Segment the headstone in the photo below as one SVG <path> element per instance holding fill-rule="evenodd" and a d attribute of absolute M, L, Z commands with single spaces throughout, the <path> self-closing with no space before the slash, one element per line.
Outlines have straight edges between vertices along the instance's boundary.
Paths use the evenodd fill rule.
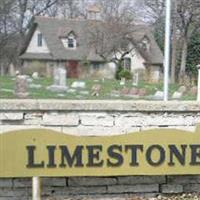
<path fill-rule="evenodd" d="M 147 92 L 145 88 L 141 88 L 140 90 L 139 88 L 138 95 L 141 97 L 143 97 L 147 95 Z"/>
<path fill-rule="evenodd" d="M 187 87 L 185 86 L 180 86 L 178 90 L 178 92 L 182 93 L 183 94 L 187 91 Z"/>
<path fill-rule="evenodd" d="M 83 95 L 89 95 L 89 91 L 80 91 L 80 94 Z"/>
<path fill-rule="evenodd" d="M 129 88 L 123 88 L 120 93 L 121 93 L 122 96 L 129 95 Z"/>
<path fill-rule="evenodd" d="M 120 92 L 118 90 L 115 90 L 111 91 L 111 92 L 110 96 L 113 97 L 120 97 Z"/>
<path fill-rule="evenodd" d="M 59 86 L 66 87 L 67 74 L 66 69 L 62 68 L 59 68 L 59 74 L 58 72 L 59 76 Z"/>
<path fill-rule="evenodd" d="M 17 70 L 15 73 L 16 76 L 20 75 L 20 72 Z"/>
<path fill-rule="evenodd" d="M 182 97 L 182 93 L 181 92 L 177 92 L 177 91 L 173 93 L 172 98 L 173 99 L 175 99 L 180 100 Z"/>
<path fill-rule="evenodd" d="M 99 84 L 95 84 L 92 88 L 92 96 L 99 96 L 100 94 L 101 89 L 101 85 Z"/>
<path fill-rule="evenodd" d="M 135 88 L 131 88 L 129 92 L 130 95 L 138 95 L 139 91 L 139 89 Z"/>
<path fill-rule="evenodd" d="M 33 80 L 34 79 L 38 79 L 39 77 L 39 76 L 38 72 L 34 72 L 32 75 Z"/>
<path fill-rule="evenodd" d="M 190 90 L 190 94 L 193 96 L 197 95 L 198 89 L 196 86 L 192 87 Z"/>
<path fill-rule="evenodd" d="M 54 83 L 53 85 L 48 87 L 47 89 L 53 92 L 63 92 L 67 91 L 68 87 L 66 86 L 67 74 L 66 69 L 59 67 L 60 68 L 55 68 L 54 71 Z"/>
<path fill-rule="evenodd" d="M 120 82 L 120 85 L 122 86 L 126 85 L 125 84 L 126 79 L 124 78 L 122 78 Z"/>
<path fill-rule="evenodd" d="M 19 98 L 27 98 L 29 94 L 28 93 L 28 84 L 27 77 L 22 75 L 18 75 L 16 78 L 15 87 L 15 92 L 14 90 L 15 95 Z"/>
<path fill-rule="evenodd" d="M 68 88 L 67 93 L 76 93 L 78 91 L 75 89 L 69 89 Z"/>
<path fill-rule="evenodd" d="M 86 86 L 85 82 L 83 81 L 76 81 L 72 83 L 71 87 L 74 88 L 84 89 Z"/>
<path fill-rule="evenodd" d="M 138 86 L 139 80 L 139 73 L 134 73 L 133 76 L 133 81 L 132 85 L 134 86 Z"/>
<path fill-rule="evenodd" d="M 41 89 L 42 87 L 42 85 L 38 84 L 31 84 L 30 83 L 29 88 L 34 89 Z"/>
<path fill-rule="evenodd" d="M 164 96 L 164 92 L 162 91 L 158 91 L 154 94 L 153 99 L 156 100 L 163 100 Z"/>
<path fill-rule="evenodd" d="M 65 97 L 65 94 L 57 94 L 57 97 Z"/>
<path fill-rule="evenodd" d="M 32 83 L 33 81 L 33 79 L 29 77 L 28 76 L 27 81 L 28 83 Z"/>

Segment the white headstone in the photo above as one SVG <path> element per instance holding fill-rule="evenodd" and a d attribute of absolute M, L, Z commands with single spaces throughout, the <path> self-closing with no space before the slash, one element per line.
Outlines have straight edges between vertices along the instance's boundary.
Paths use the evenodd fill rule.
<path fill-rule="evenodd" d="M 133 77 L 133 81 L 132 85 L 134 86 L 138 86 L 139 80 L 139 74 L 138 73 L 134 73 Z"/>
<path fill-rule="evenodd" d="M 78 88 L 83 89 L 87 86 L 86 85 L 84 81 L 76 81 L 72 83 L 71 87 L 74 88 Z"/>
<path fill-rule="evenodd" d="M 173 99 L 177 99 L 178 100 L 182 98 L 182 93 L 181 92 L 177 92 L 177 91 L 173 93 L 172 98 Z"/>
<path fill-rule="evenodd" d="M 32 75 L 33 80 L 34 79 L 38 79 L 39 77 L 39 76 L 38 72 L 34 72 Z"/>
<path fill-rule="evenodd" d="M 67 75 L 66 69 L 62 68 L 59 68 L 58 72 L 59 74 L 59 86 L 66 87 Z"/>
<path fill-rule="evenodd" d="M 164 96 L 164 92 L 162 91 L 157 91 L 153 97 L 155 100 L 162 100 Z"/>
<path fill-rule="evenodd" d="M 122 86 L 126 85 L 125 84 L 126 79 L 124 78 L 122 78 L 120 82 L 120 85 Z"/>
<path fill-rule="evenodd" d="M 55 92 L 63 92 L 67 91 L 68 88 L 66 84 L 67 80 L 67 72 L 65 68 L 59 67 L 60 68 L 55 68 L 54 71 L 54 84 L 46 89 L 50 89 L 48 90 Z"/>

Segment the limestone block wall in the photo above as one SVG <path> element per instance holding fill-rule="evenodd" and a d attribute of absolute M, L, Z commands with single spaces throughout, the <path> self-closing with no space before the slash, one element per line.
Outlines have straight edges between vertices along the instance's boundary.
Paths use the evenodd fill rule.
<path fill-rule="evenodd" d="M 166 103 L 162 102 L 128 101 L 69 101 L 47 100 L 1 100 L 0 105 L 0 134 L 6 134 L 6 132 L 14 130 L 38 128 L 51 129 L 68 134 L 86 136 L 113 135 L 124 134 L 158 128 L 172 128 L 194 132 L 197 124 L 200 123 L 200 104 L 193 102 L 172 102 Z M 200 192 L 200 176 L 186 176 L 139 176 L 117 177 L 85 177 L 43 178 L 43 199 L 68 197 L 73 199 L 88 196 L 103 199 L 107 197 L 121 197 L 133 195 L 141 195 L 154 196 L 161 193 L 166 194 L 188 192 Z M 21 179 L 0 179 L 0 200 L 15 199 L 31 199 L 31 178 Z"/>

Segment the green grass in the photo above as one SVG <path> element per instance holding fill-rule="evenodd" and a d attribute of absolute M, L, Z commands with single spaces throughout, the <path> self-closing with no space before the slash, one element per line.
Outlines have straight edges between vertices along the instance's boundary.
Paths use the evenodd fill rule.
<path fill-rule="evenodd" d="M 111 92 L 114 91 L 119 91 L 123 89 L 125 87 L 130 89 L 133 88 L 132 83 L 132 81 L 127 81 L 125 86 L 120 86 L 120 81 L 114 80 L 98 80 L 98 82 L 95 82 L 95 80 L 81 80 L 86 82 L 86 88 L 81 90 L 78 90 L 74 93 L 67 93 L 69 92 L 61 93 L 65 96 L 61 97 L 57 95 L 59 94 L 50 91 L 46 89 L 49 86 L 53 84 L 53 80 L 49 78 L 41 78 L 33 81 L 34 84 L 38 84 L 42 85 L 42 88 L 38 89 L 30 89 L 29 87 L 29 98 L 34 99 L 75 99 L 90 100 L 103 99 L 107 100 L 112 99 L 118 99 L 129 100 L 133 99 L 133 97 L 129 97 L 123 96 L 115 97 L 111 96 Z M 9 98 L 13 99 L 16 98 L 13 91 L 14 91 L 15 85 L 15 80 L 11 77 L 6 76 L 2 76 L 1 78 L 0 76 L 0 98 L 5 98 L 3 99 Z M 154 95 L 157 90 L 163 90 L 163 83 L 151 84 L 143 82 L 139 82 L 138 88 L 145 88 L 148 94 L 145 98 L 144 96 L 143 99 L 150 99 L 151 96 Z M 100 84 L 102 88 L 99 96 L 95 97 L 91 95 L 92 87 L 96 84 Z M 170 85 L 170 97 L 179 87 L 179 85 L 175 84 L 171 84 L 173 85 Z M 192 96 L 188 93 L 187 93 L 183 96 L 182 100 L 194 100 L 197 98 L 194 96 Z M 67 82 L 67 86 L 70 87 L 73 82 L 77 80 L 74 79 L 68 79 Z M 89 91 L 89 95 L 83 95 L 79 93 L 82 91 Z"/>

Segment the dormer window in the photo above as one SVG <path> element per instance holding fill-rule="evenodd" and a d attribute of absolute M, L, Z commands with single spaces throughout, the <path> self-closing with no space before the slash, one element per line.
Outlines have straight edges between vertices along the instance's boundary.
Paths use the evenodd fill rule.
<path fill-rule="evenodd" d="M 61 38 L 63 44 L 66 49 L 76 49 L 77 45 L 76 37 L 74 33 L 71 32 L 67 37 L 65 37 Z"/>
<path fill-rule="evenodd" d="M 75 48 L 75 39 L 73 38 L 68 38 L 68 48 Z"/>

